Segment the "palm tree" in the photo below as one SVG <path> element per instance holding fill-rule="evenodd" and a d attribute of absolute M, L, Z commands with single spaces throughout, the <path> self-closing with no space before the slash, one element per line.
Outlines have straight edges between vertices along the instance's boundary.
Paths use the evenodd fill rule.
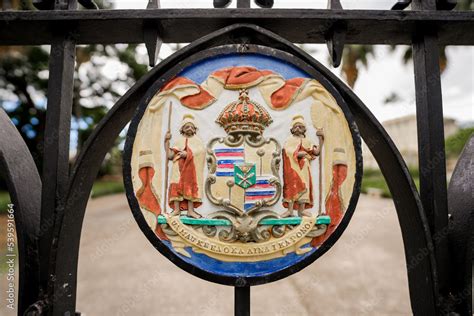
<path fill-rule="evenodd" d="M 358 78 L 360 64 L 368 68 L 368 58 L 370 55 L 375 56 L 373 47 L 368 45 L 349 45 L 344 49 L 341 72 L 347 83 L 353 89 Z M 442 74 L 449 63 L 446 54 L 446 47 L 440 47 L 440 70 Z M 474 10 L 474 4 L 473 0 L 459 0 L 457 5 L 456 10 Z M 412 48 L 408 47 L 403 55 L 403 62 L 406 64 L 412 60 L 413 56 Z M 393 46 L 391 51 L 395 51 L 395 46 Z"/>
<path fill-rule="evenodd" d="M 350 45 L 344 48 L 342 63 L 341 72 L 347 83 L 353 89 L 358 78 L 360 64 L 366 67 L 368 66 L 368 58 L 370 55 L 375 56 L 373 46 L 367 45 Z"/>

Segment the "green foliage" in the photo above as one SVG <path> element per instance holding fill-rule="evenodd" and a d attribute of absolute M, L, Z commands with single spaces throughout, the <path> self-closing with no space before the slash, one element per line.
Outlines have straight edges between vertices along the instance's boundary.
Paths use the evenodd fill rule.
<path fill-rule="evenodd" d="M 392 197 L 390 191 L 383 175 L 379 169 L 364 169 L 364 172 L 361 187 L 361 193 L 368 193 L 369 188 L 373 188 L 381 190 L 382 197 L 390 198 Z M 418 168 L 409 168 L 410 173 L 414 181 L 416 186 L 419 187 L 419 172 Z"/>
<path fill-rule="evenodd" d="M 8 192 L 4 191 L 0 191 L 0 214 L 6 213 L 7 209 L 7 205 L 11 203 L 10 197 Z"/>
<path fill-rule="evenodd" d="M 368 58 L 370 55 L 375 56 L 374 47 L 369 45 L 347 45 L 344 49 L 343 54 L 341 71 L 344 76 L 346 81 L 349 86 L 353 88 L 358 78 L 359 72 L 359 67 L 361 63 L 364 67 L 368 67 Z"/>
<path fill-rule="evenodd" d="M 385 180 L 380 170 L 376 169 L 366 169 L 363 176 L 361 188 L 361 193 L 368 193 L 369 189 L 372 188 L 381 190 L 382 197 L 388 197 L 386 198 L 392 197 Z"/>
<path fill-rule="evenodd" d="M 137 49 L 136 45 L 117 45 L 111 46 L 95 45 L 77 47 L 77 71 L 75 87 L 73 111 L 78 127 L 78 150 L 81 150 L 83 144 L 103 117 L 105 116 L 109 108 L 122 96 L 123 92 L 127 90 L 148 71 L 147 66 L 137 61 L 136 57 L 137 53 Z M 104 74 L 103 70 L 110 61 L 119 63 L 122 71 L 112 76 Z M 116 142 L 116 146 L 124 139 L 120 138 Z M 86 71 L 81 71 L 81 66 Z"/>
<path fill-rule="evenodd" d="M 121 174 L 122 166 L 122 154 L 120 150 L 116 147 L 113 147 L 105 157 L 98 174 L 98 178 L 100 178 L 107 175 L 114 175 Z M 121 139 L 120 136 L 119 139 Z"/>
<path fill-rule="evenodd" d="M 459 0 L 457 5 L 456 8 L 458 10 L 474 10 L 474 1 L 472 0 Z"/>
<path fill-rule="evenodd" d="M 115 181 L 109 180 L 111 181 L 96 181 L 93 186 L 91 194 L 91 198 L 95 198 L 112 194 L 121 193 L 125 192 L 124 186 L 122 181 Z"/>
<path fill-rule="evenodd" d="M 71 126 L 73 131 L 72 139 L 77 139 L 77 152 L 81 150 L 83 144 L 113 104 L 139 79 L 147 72 L 148 68 L 137 59 L 137 45 L 125 45 L 80 45 L 76 47 L 76 59 L 73 89 L 72 122 Z M 0 48 L 0 103 L 18 129 L 32 154 L 38 169 L 42 171 L 44 133 L 47 91 L 49 72 L 49 46 L 39 46 L 19 47 L 5 46 Z M 113 3 L 108 0 L 95 0 L 100 9 L 113 9 Z M 23 6 L 24 1 L 20 3 L 14 3 L 14 8 L 33 9 L 30 5 Z M 122 142 L 123 138 L 119 137 L 116 142 L 116 147 Z M 107 164 L 112 160 L 106 159 L 105 167 L 112 170 Z M 5 186 L 0 179 L 0 189 Z"/>
<path fill-rule="evenodd" d="M 33 158 L 38 166 L 41 167 L 42 153 L 42 148 L 45 114 L 45 110 L 43 105 L 34 100 L 44 98 L 45 92 L 47 88 L 47 77 L 48 61 L 49 53 L 40 47 L 26 47 L 22 48 L 14 47 L 5 47 L 0 55 L 0 105 L 4 106 L 1 101 L 10 97 L 10 99 L 16 99 L 17 106 L 8 108 L 7 112 L 21 134 L 32 154 Z M 7 98 L 1 98 L 2 95 L 7 95 Z M 40 91 L 44 91 L 41 93 L 36 93 Z"/>
<path fill-rule="evenodd" d="M 123 181 L 119 180 L 99 180 L 94 183 L 91 193 L 91 198 L 95 198 L 112 194 L 121 193 L 125 192 L 124 188 Z M 7 205 L 11 203 L 10 197 L 8 191 L 0 191 L 0 214 L 6 213 L 7 209 Z"/>
<path fill-rule="evenodd" d="M 346 45 L 344 50 L 341 70 L 348 85 L 353 88 L 358 78 L 359 71 L 361 65 L 368 67 L 368 57 L 371 56 L 376 57 L 373 47 L 369 45 Z M 455 9 L 456 10 L 474 10 L 474 0 L 459 0 Z M 440 69 L 442 74 L 448 65 L 448 60 L 446 54 L 446 46 L 440 46 Z M 404 64 L 407 64 L 413 60 L 413 52 L 411 47 L 407 47 L 402 56 L 402 60 Z M 393 93 L 386 98 L 384 104 L 389 104 L 400 101 Z M 392 44 L 391 51 L 394 52 L 397 46 L 393 45 Z"/>
<path fill-rule="evenodd" d="M 467 128 L 461 129 L 453 135 L 449 137 L 445 140 L 445 146 L 446 154 L 448 158 L 457 158 L 460 154 L 466 143 L 474 132 L 474 127 L 470 127 L 472 128 Z"/>
<path fill-rule="evenodd" d="M 411 176 L 415 179 L 415 181 L 416 183 L 416 179 L 420 178 L 419 177 L 419 169 L 416 167 L 409 167 L 409 172 Z"/>
<path fill-rule="evenodd" d="M 117 56 L 122 62 L 127 64 L 130 68 L 129 73 L 128 75 L 136 80 L 140 79 L 147 71 L 147 66 L 137 62 L 136 57 L 136 45 L 128 45 L 126 49 L 119 51 Z"/>
<path fill-rule="evenodd" d="M 136 45 L 118 45 L 112 46 L 94 45 L 76 47 L 76 63 L 73 88 L 72 129 L 77 137 L 77 151 L 81 150 L 83 144 L 112 105 L 142 76 L 147 72 L 148 67 L 136 60 L 137 50 Z M 8 47 L 0 48 L 0 103 L 18 129 L 30 150 L 39 170 L 42 170 L 46 99 L 49 71 L 48 67 L 49 59 L 48 47 L 35 46 L 33 47 Z M 110 62 L 121 71 L 110 71 Z M 116 147 L 124 140 L 120 136 L 115 143 Z"/>

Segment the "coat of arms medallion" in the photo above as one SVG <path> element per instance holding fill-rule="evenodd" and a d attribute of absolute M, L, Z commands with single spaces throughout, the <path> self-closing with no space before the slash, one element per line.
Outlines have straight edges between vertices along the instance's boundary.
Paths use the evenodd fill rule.
<path fill-rule="evenodd" d="M 291 62 L 287 57 L 271 56 L 264 51 L 249 53 L 220 53 L 191 62 L 170 79 L 153 87 L 132 122 L 126 145 L 130 149 L 128 195 L 139 208 L 138 213 L 156 240 L 176 257 L 190 265 L 217 275 L 236 277 L 260 276 L 279 271 L 296 264 L 318 252 L 338 229 L 349 220 L 348 210 L 351 199 L 358 195 L 358 174 L 361 163 L 358 133 L 344 101 L 323 77 L 314 75 Z"/>

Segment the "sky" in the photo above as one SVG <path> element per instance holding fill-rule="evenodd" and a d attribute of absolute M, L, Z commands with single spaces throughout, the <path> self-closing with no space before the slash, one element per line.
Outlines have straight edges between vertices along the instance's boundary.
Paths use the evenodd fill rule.
<path fill-rule="evenodd" d="M 375 57 L 369 57 L 369 68 L 361 67 L 358 80 L 354 89 L 356 93 L 373 112 L 376 117 L 382 122 L 390 119 L 415 113 L 415 94 L 413 68 L 411 63 L 405 65 L 402 61 L 402 56 L 407 47 L 399 46 L 395 51 L 391 51 L 389 47 L 380 45 L 375 47 Z M 448 66 L 442 76 L 443 105 L 445 116 L 457 119 L 460 123 L 474 121 L 474 48 L 470 47 L 455 46 L 447 48 Z M 389 9 L 396 0 L 341 0 L 344 9 Z M 275 0 L 274 8 L 326 8 L 327 0 Z M 212 0 L 161 0 L 161 8 L 212 8 Z M 316 52 L 312 56 L 332 70 L 335 74 L 340 75 L 340 68 L 334 70 L 328 63 L 328 53 L 325 45 L 305 45 Z M 115 9 L 138 9 L 146 7 L 147 0 L 115 0 Z M 399 100 L 386 105 L 383 101 L 394 92 L 398 94 Z M 164 44 L 160 53 L 160 58 L 164 58 L 170 55 L 173 51 Z M 139 51 L 146 57 L 146 51 L 143 46 Z M 233 7 L 235 7 L 236 0 L 234 0 Z M 251 5 L 255 7 L 253 0 Z"/>

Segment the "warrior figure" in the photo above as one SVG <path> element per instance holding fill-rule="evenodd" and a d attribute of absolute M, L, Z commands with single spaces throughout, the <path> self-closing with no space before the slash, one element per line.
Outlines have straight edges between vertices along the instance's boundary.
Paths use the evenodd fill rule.
<path fill-rule="evenodd" d="M 306 138 L 306 127 L 304 119 L 300 114 L 293 118 L 291 125 L 291 136 L 287 139 L 282 151 L 283 159 L 283 176 L 284 180 L 283 195 L 283 205 L 288 210 L 280 216 L 285 217 L 293 216 L 293 211 L 297 208 L 299 216 L 312 216 L 311 212 L 307 210 L 313 207 L 313 190 L 311 172 L 311 161 L 321 154 L 320 146 L 316 145 L 308 138 Z M 322 139 L 322 131 L 318 131 L 318 137 Z"/>
<path fill-rule="evenodd" d="M 184 115 L 180 130 L 181 137 L 176 141 L 172 147 L 167 146 L 168 150 L 168 159 L 172 161 L 172 165 L 169 189 L 169 199 L 168 197 L 169 206 L 174 209 L 170 216 L 176 216 L 181 214 L 181 211 L 186 210 L 188 216 L 196 218 L 203 217 L 194 210 L 202 204 L 202 192 L 203 174 L 205 159 L 205 148 L 201 139 L 196 135 L 197 129 L 194 121 L 194 117 L 190 114 Z M 168 132 L 165 141 L 169 143 L 171 136 Z"/>

